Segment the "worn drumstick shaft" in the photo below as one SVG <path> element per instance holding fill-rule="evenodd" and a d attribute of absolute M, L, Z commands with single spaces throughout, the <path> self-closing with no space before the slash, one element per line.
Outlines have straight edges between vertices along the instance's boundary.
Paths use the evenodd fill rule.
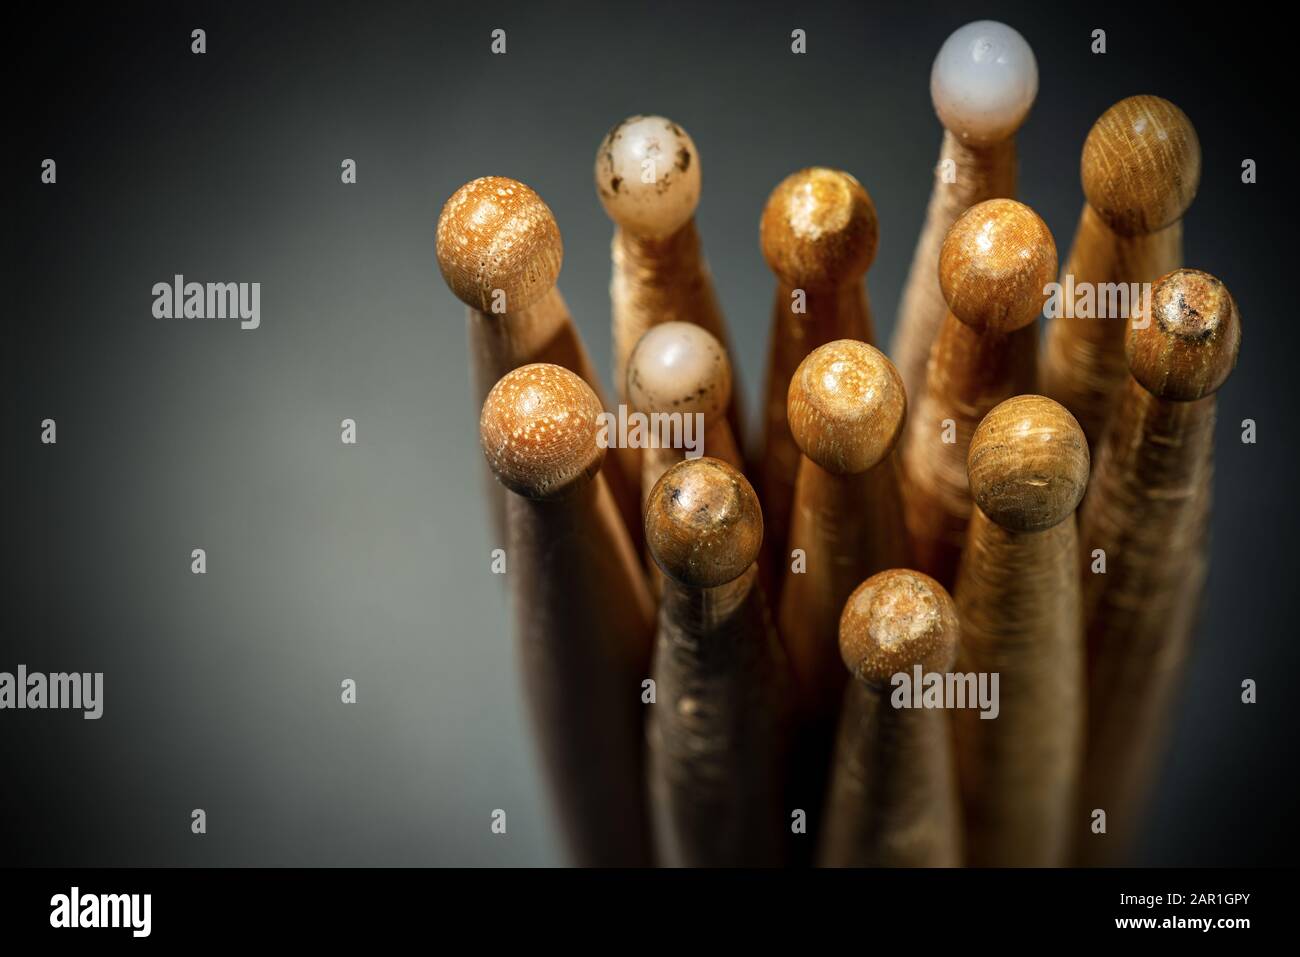
<path fill-rule="evenodd" d="M 1087 864 L 1119 863 L 1131 849 L 1150 784 L 1161 755 L 1169 711 L 1190 646 L 1208 563 L 1207 546 L 1212 477 L 1216 393 L 1235 365 L 1241 336 L 1238 309 L 1223 283 L 1206 273 L 1180 268 L 1156 282 L 1149 308 L 1135 312 L 1126 338 L 1129 376 L 1119 399 L 1114 420 L 1102 443 L 1090 491 L 1080 515 L 1080 540 L 1083 562 L 1082 593 L 1089 662 L 1089 730 L 1081 810 L 1090 823 L 1097 810 L 1105 812 L 1106 831 L 1079 828 L 1078 861 Z M 1102 574 L 1093 566 L 1100 559 L 1106 563 Z"/>
<path fill-rule="evenodd" d="M 593 391 L 576 375 L 554 364 L 531 364 L 506 374 L 485 400 L 480 426 L 483 449 L 495 477 L 507 488 L 508 576 L 512 589 L 516 636 L 527 699 L 554 803 L 574 861 L 584 865 L 646 865 L 650 860 L 650 843 L 644 791 L 641 685 L 648 673 L 654 610 L 635 552 L 604 481 L 601 464 L 604 453 L 596 438 L 600 403 Z"/>
<path fill-rule="evenodd" d="M 967 864 L 974 866 L 1052 866 L 1066 862 L 1082 752 L 1084 679 L 1078 543 L 1074 511 L 1085 491 L 1089 472 L 1088 446 L 1078 423 L 1063 407 L 1041 396 L 1026 395 L 1004 401 L 988 414 L 973 436 L 968 459 L 971 490 L 976 503 L 955 594 L 961 626 L 958 672 L 998 676 L 998 713 L 993 720 L 970 708 L 956 712 L 954 730 L 966 825 Z"/>
<path fill-rule="evenodd" d="M 680 462 L 664 474 L 651 493 L 646 518 L 647 542 L 664 578 L 654 668 L 657 699 L 651 710 L 649 731 L 651 795 L 658 849 L 664 863 L 679 866 L 775 865 L 783 860 L 786 822 L 783 800 L 788 705 L 785 666 L 756 578 L 763 524 L 757 498 L 744 477 L 728 464 L 708 457 Z"/>
<path fill-rule="evenodd" d="M 897 371 L 884 355 L 866 342 L 842 338 L 813 350 L 799 365 L 787 389 L 790 431 L 801 454 L 794 495 L 792 520 L 778 614 L 779 631 L 790 662 L 796 698 L 796 727 L 791 770 L 791 805 L 808 811 L 808 834 L 794 841 L 795 860 L 810 860 L 816 845 L 846 675 L 840 649 L 840 618 L 847 598 L 862 581 L 878 571 L 907 564 L 908 544 L 902 516 L 895 449 L 906 415 L 906 401 Z"/>
<path fill-rule="evenodd" d="M 920 667 L 923 673 L 946 673 L 954 664 L 959 632 L 957 614 L 951 598 L 937 581 L 914 571 L 891 569 L 872 576 L 853 593 L 844 607 L 839 645 L 852 677 L 844 702 L 821 844 L 820 863 L 826 866 L 878 867 L 887 866 L 958 866 L 961 862 L 961 829 L 949 719 L 944 710 L 901 708 L 894 703 L 894 676 Z"/>

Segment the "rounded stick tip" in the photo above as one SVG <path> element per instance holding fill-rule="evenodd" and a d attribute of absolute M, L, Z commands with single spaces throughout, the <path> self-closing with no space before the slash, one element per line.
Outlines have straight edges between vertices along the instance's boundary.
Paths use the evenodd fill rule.
<path fill-rule="evenodd" d="M 539 195 L 523 183 L 504 177 L 490 176 L 476 179 L 459 188 L 444 204 L 436 229 L 436 255 L 441 273 L 454 294 L 467 305 L 484 312 L 516 312 L 533 304 L 555 286 L 563 260 L 562 240 L 553 213 Z"/>
<path fill-rule="evenodd" d="M 605 452 L 597 438 L 600 401 L 587 383 L 573 372 L 556 365 L 537 363 L 516 368 L 501 378 L 491 390 L 481 411 L 480 426 L 481 445 L 490 467 L 500 483 L 523 497 L 537 499 L 558 498 L 592 478 L 599 471 Z"/>
<path fill-rule="evenodd" d="M 597 151 L 595 166 L 595 183 L 598 195 L 609 217 L 630 233 L 651 238 L 664 238 L 682 228 L 693 216 L 699 201 L 701 188 L 701 167 L 694 142 L 682 127 L 665 117 L 636 115 L 625 119 L 606 134 Z"/>
<path fill-rule="evenodd" d="M 664 574 L 678 583 L 695 589 L 721 586 L 741 576 L 757 559 L 763 535 L 763 520 L 757 495 L 741 473 L 721 460 L 705 457 L 681 461 L 666 471 L 651 491 L 646 506 L 645 531 L 651 555 Z"/>
<path fill-rule="evenodd" d="M 1116 233 L 1129 236 L 1153 233 L 1181 219 L 1197 193 L 1201 170 L 1201 151 L 1196 132 L 1188 117 L 1175 105 L 1157 96 L 1143 95 L 1125 98 L 1108 109 L 1094 124 L 1085 141 L 1081 163 L 1081 177 L 1087 202 Z"/>
<path fill-rule="evenodd" d="M 1086 491 L 1090 468 L 1088 443 L 1076 418 L 1059 403 L 1039 395 L 1021 395 L 1007 400 L 994 407 L 979 424 L 972 437 L 967 460 L 971 496 L 990 520 L 1009 530 L 1022 532 L 1043 530 L 1059 524 L 1073 513 Z"/>
<path fill-rule="evenodd" d="M 773 272 L 794 287 L 834 288 L 859 279 L 874 261 L 878 242 L 878 221 L 873 201 L 857 179 L 843 171 L 813 166 L 790 175 L 775 188 L 767 202 L 760 222 L 760 237 L 763 254 Z"/>
<path fill-rule="evenodd" d="M 1182 268 L 1166 275 L 1153 285 L 1149 305 L 1142 302 L 1128 325 L 1126 353 L 1132 376 L 1151 393 L 1165 400 L 1192 401 L 1214 393 L 1226 380 L 1237 362 L 1241 333 L 1236 303 L 1223 282 L 1201 270 Z"/>
<path fill-rule="evenodd" d="M 835 474 L 854 474 L 864 472 L 878 464 L 892 451 L 901 433 L 907 409 L 903 383 L 893 363 L 875 347 L 857 340 L 837 340 L 815 349 L 800 363 L 790 383 L 788 394 L 788 418 L 793 438 L 805 455 L 825 470 Z"/>
<path fill-rule="evenodd" d="M 708 331 L 692 323 L 673 321 L 654 326 L 639 339 L 628 361 L 626 386 L 629 403 L 642 413 L 660 412 L 703 413 L 708 420 L 723 413 L 730 403 L 732 382 L 730 364 L 722 344 Z"/>
<path fill-rule="evenodd" d="M 894 569 L 880 572 L 859 585 L 846 602 L 840 621 L 839 645 L 842 658 L 855 679 L 875 685 L 887 684 L 895 673 L 909 673 L 919 664 L 925 672 L 942 672 L 950 669 L 955 659 L 959 633 L 958 615 L 953 600 L 943 586 L 928 576 L 912 570 Z"/>
<path fill-rule="evenodd" d="M 1047 286 L 1057 278 L 1057 251 L 1052 235 L 1043 220 L 1028 206 L 1011 199 L 993 199 L 975 205 L 960 216 L 947 233 L 940 253 L 939 276 L 941 290 L 954 316 L 977 331 L 1004 334 L 1024 327 L 1036 320 L 1049 296 Z"/>
<path fill-rule="evenodd" d="M 1038 88 L 1038 69 L 1033 50 L 1021 34 L 1013 28 L 997 21 L 981 20 L 961 26 L 945 41 L 934 61 L 931 73 L 931 94 L 935 109 L 944 127 L 964 142 L 986 145 L 1008 139 L 1022 125 L 1034 102 Z"/>

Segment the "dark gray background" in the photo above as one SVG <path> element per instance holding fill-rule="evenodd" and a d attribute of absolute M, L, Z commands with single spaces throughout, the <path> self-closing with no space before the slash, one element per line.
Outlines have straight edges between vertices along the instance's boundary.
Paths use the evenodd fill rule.
<path fill-rule="evenodd" d="M 608 222 L 594 194 L 590 167 L 604 130 L 631 112 L 663 112 L 692 132 L 705 170 L 699 224 L 755 408 L 773 284 L 757 248 L 757 220 L 768 192 L 784 175 L 809 164 L 837 165 L 859 176 L 878 207 L 882 244 L 867 284 L 885 342 L 928 195 L 941 132 L 928 100 L 929 65 L 946 35 L 970 18 L 1001 18 L 1024 32 L 1040 59 L 1040 99 L 1021 135 L 1021 195 L 1047 219 L 1064 257 L 1082 201 L 1077 161 L 1089 124 L 1116 99 L 1151 92 L 1180 104 L 1200 130 L 1205 173 L 1187 222 L 1187 261 L 1225 279 L 1245 316 L 1241 363 L 1222 392 L 1210 601 L 1141 861 L 1172 864 L 1275 863 L 1293 859 L 1294 614 L 1293 367 L 1291 156 L 1281 145 L 1294 113 L 1280 108 L 1278 25 L 1251 16 L 1205 21 L 1172 7 L 1048 9 L 1049 5 L 619 3 L 553 5 L 310 4 L 120 5 L 91 12 L 56 7 L 11 35 L 6 191 L 10 217 L 4 357 L 4 538 L 8 580 L 0 669 L 105 671 L 105 716 L 95 723 L 58 711 L 0 713 L 0 864 L 527 864 L 560 862 L 520 704 L 502 583 L 491 575 L 462 311 L 436 274 L 431 233 L 442 202 L 462 181 L 491 172 L 525 180 L 552 205 L 566 241 L 561 287 L 600 369 L 608 369 Z M 150 287 L 178 273 L 197 281 L 261 281 L 263 326 L 152 319 Z M 1242 677 L 1260 681 L 1260 704 L 1239 704 Z M 39 445 L 39 421 L 58 419 L 58 446 Z M 190 549 L 207 548 L 209 574 L 190 575 Z M 359 445 L 339 444 L 341 418 L 359 422 Z M 58 186 L 39 185 L 39 162 L 58 160 Z M 508 836 L 489 834 L 491 809 L 508 810 Z M 508 55 L 489 55 L 492 28 L 508 30 Z M 338 703 L 342 678 L 358 680 L 359 704 Z M 189 811 L 207 809 L 209 834 L 190 835 Z M 789 53 L 791 28 L 808 30 L 808 55 Z M 1242 158 L 1259 161 L 1259 185 L 1240 184 Z M 1243 417 L 1259 421 L 1258 445 L 1238 442 Z M 208 54 L 189 54 L 191 28 L 208 30 Z M 339 184 L 343 158 L 358 160 L 358 185 Z M 1108 30 L 1109 53 L 1089 53 L 1092 28 Z"/>

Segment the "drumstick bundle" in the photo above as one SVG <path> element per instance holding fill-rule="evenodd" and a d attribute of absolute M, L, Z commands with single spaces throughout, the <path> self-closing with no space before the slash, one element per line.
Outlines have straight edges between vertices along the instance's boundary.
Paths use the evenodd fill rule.
<path fill-rule="evenodd" d="M 437 259 L 450 290 L 465 304 L 495 544 L 505 543 L 519 671 L 552 804 L 573 863 L 606 866 L 1035 866 L 1128 861 L 1139 834 L 1207 574 L 1215 394 L 1234 368 L 1242 335 L 1235 301 L 1219 278 L 1180 264 L 1181 242 L 1162 241 L 1160 257 L 1132 251 L 1170 234 L 1196 187 L 1195 134 L 1184 113 L 1161 99 L 1135 98 L 1108 112 L 1087 142 L 1083 167 L 1088 206 L 1059 286 L 1078 290 L 1100 276 L 1140 287 L 1127 308 L 1056 327 L 1040 352 L 1036 323 L 1058 275 L 1053 235 L 1031 207 L 1011 199 L 1015 158 L 1009 143 L 1038 87 L 1033 55 L 1010 27 L 982 22 L 963 27 L 934 95 L 946 128 L 943 156 L 971 159 L 982 179 L 950 190 L 939 176 L 910 279 L 901 371 L 877 346 L 864 278 L 880 240 L 871 195 L 849 172 L 814 165 L 785 177 L 766 200 L 757 242 L 777 281 L 757 453 L 747 455 L 731 340 L 755 324 L 724 321 L 693 216 L 701 197 L 700 153 L 682 127 L 661 117 L 636 116 L 615 126 L 597 149 L 596 193 L 615 223 L 611 315 L 617 380 L 603 389 L 557 287 L 562 258 L 561 229 L 546 202 L 522 182 L 492 175 L 468 182 L 447 201 L 437 225 Z M 954 83 L 981 88 L 983 125 L 964 115 Z M 1078 346 L 1107 376 L 1061 363 L 1063 335 Z M 966 41 L 1009 45 L 1007 56 L 960 62 Z M 1061 388 L 1077 372 L 1089 388 Z"/>

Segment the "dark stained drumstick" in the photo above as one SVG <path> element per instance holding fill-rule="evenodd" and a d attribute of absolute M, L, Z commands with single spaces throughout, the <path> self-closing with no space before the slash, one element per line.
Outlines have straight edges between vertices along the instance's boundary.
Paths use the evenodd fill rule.
<path fill-rule="evenodd" d="M 897 708 L 892 701 L 892 677 L 901 672 L 911 676 L 918 665 L 924 673 L 948 673 L 956 657 L 959 629 L 956 610 L 946 590 L 932 578 L 910 570 L 892 569 L 874 575 L 855 590 L 844 607 L 840 630 L 840 651 L 852 677 L 845 699 L 819 861 L 826 866 L 958 866 L 961 862 L 961 830 L 948 714 L 944 710 Z"/>
<path fill-rule="evenodd" d="M 1120 395 L 1112 424 L 1101 445 L 1091 487 L 1080 515 L 1083 608 L 1089 658 L 1089 732 L 1077 845 L 1080 863 L 1114 863 L 1123 859 L 1134 838 L 1148 785 L 1159 762 L 1168 711 L 1188 650 L 1208 566 L 1207 544 L 1212 480 L 1215 394 L 1236 364 L 1241 334 L 1238 310 L 1226 287 L 1213 276 L 1196 270 L 1178 269 L 1155 283 L 1149 310 L 1137 311 L 1127 333 L 1128 379 Z M 1106 833 L 1093 833 L 1092 813 L 1099 808 L 1106 813 Z M 1098 549 L 1106 562 L 1104 573 L 1093 573 Z"/>
<path fill-rule="evenodd" d="M 782 805 L 787 704 L 785 665 L 756 581 L 763 525 L 758 499 L 742 474 L 722 461 L 706 457 L 681 462 L 666 471 L 652 491 L 647 506 L 646 535 L 651 554 L 665 576 L 654 667 L 657 698 L 650 715 L 650 781 L 658 847 L 664 863 L 681 866 L 771 865 L 781 863 L 787 819 Z"/>
<path fill-rule="evenodd" d="M 574 373 L 552 364 L 529 364 L 506 374 L 493 388 L 484 403 L 480 424 L 482 447 L 493 474 L 507 489 L 508 575 L 512 588 L 516 635 L 527 697 L 554 801 L 574 859 L 584 865 L 645 865 L 651 860 L 644 793 L 641 683 L 648 673 L 654 607 L 636 557 L 600 470 L 605 453 L 597 441 L 600 402 L 589 386 Z"/>
<path fill-rule="evenodd" d="M 563 257 L 562 239 L 551 210 L 533 190 L 516 180 L 495 176 L 476 179 L 458 189 L 443 207 L 436 230 L 436 253 L 440 269 L 451 291 L 468 307 L 468 337 L 475 394 L 480 404 L 500 377 L 520 366 L 536 362 L 554 363 L 579 374 L 600 397 L 602 388 L 556 284 Z M 639 545 L 642 536 L 635 451 L 619 446 L 606 458 L 605 476 L 633 542 Z M 503 532 L 505 501 L 498 488 L 490 492 L 491 509 L 498 532 Z M 602 408 L 611 408 L 602 398 Z"/>
<path fill-rule="evenodd" d="M 967 863 L 973 866 L 1049 866 L 1063 863 L 1067 854 L 1083 741 L 1083 655 L 1075 510 L 1086 489 L 1089 472 L 1089 446 L 1076 420 L 1061 405 L 1038 395 L 1019 395 L 996 406 L 979 425 L 971 441 L 968 461 L 970 485 L 975 504 L 955 594 L 962 632 L 957 671 L 998 675 L 998 717 L 989 720 L 973 708 L 956 711 L 954 729 L 966 824 Z"/>

